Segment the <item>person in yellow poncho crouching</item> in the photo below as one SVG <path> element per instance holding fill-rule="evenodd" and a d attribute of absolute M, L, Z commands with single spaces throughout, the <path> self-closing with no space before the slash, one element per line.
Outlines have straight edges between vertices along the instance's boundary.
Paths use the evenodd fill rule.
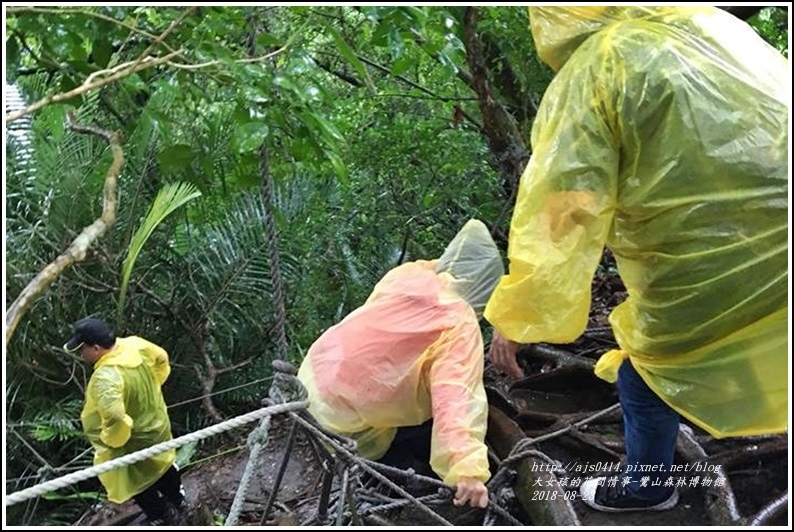
<path fill-rule="evenodd" d="M 485 508 L 489 502 L 485 483 L 490 476 L 485 437 L 488 407 L 483 384 L 484 349 L 479 320 L 486 303 L 503 272 L 500 254 L 484 224 L 471 219 L 459 232 L 439 259 L 409 262 L 392 269 L 378 282 L 366 302 L 320 336 L 310 348 L 297 375 L 308 391 L 309 411 L 323 427 L 354 439 L 358 442 L 358 453 L 368 459 L 381 460 L 401 433 L 433 419 L 429 463 L 444 483 L 456 489 L 454 504 Z"/>

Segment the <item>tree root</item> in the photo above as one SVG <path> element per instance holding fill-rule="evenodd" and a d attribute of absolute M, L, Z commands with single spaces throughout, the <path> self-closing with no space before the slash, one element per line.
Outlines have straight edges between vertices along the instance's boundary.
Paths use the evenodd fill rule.
<path fill-rule="evenodd" d="M 741 518 L 734 493 L 731 487 L 730 482 L 723 468 L 713 472 L 721 479 L 721 484 L 714 483 L 706 489 L 705 498 L 705 507 L 712 524 L 716 526 L 727 526 L 737 524 Z M 691 427 L 681 424 L 679 432 L 676 449 L 689 463 L 707 461 L 708 456 L 700 445 L 695 439 Z"/>
<path fill-rule="evenodd" d="M 519 461 L 516 465 L 518 476 L 514 489 L 517 498 L 525 510 L 534 526 L 579 526 L 580 522 L 570 502 L 565 499 L 565 494 L 553 472 L 551 465 L 539 457 L 533 455 Z M 504 413 L 491 406 L 489 414 L 489 427 L 488 432 L 490 444 L 501 458 L 507 458 L 516 444 L 526 438 L 519 426 Z M 496 491 L 499 483 L 504 477 L 501 470 L 492 480 L 489 488 Z"/>
<path fill-rule="evenodd" d="M 788 490 L 779 497 L 775 499 L 766 505 L 758 512 L 747 521 L 750 526 L 768 526 L 773 524 L 775 520 L 787 513 L 788 505 Z"/>

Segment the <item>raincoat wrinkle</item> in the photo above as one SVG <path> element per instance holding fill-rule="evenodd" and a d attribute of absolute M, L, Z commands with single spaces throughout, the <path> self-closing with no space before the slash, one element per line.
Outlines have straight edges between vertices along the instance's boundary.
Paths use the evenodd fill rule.
<path fill-rule="evenodd" d="M 486 481 L 490 475 L 484 438 L 487 420 L 487 403 L 483 383 L 483 342 L 474 306 L 479 300 L 483 306 L 503 271 L 499 254 L 482 222 L 469 221 L 448 248 L 441 261 L 415 260 L 392 269 L 378 283 L 365 303 L 320 336 L 307 353 L 298 374 L 308 392 L 310 413 L 326 428 L 357 439 L 359 455 L 376 460 L 387 451 L 399 427 L 419 425 L 432 417 L 431 467 L 447 485 L 455 485 L 462 476 Z M 474 254 L 461 249 L 469 246 L 481 251 Z"/>
<path fill-rule="evenodd" d="M 172 434 L 164 400 L 160 388 L 171 372 L 167 354 L 162 348 L 139 337 L 117 338 L 115 347 L 96 362 L 86 390 L 85 404 L 81 416 L 84 431 L 95 451 L 94 466 L 171 439 Z M 109 501 L 116 503 L 122 503 L 145 490 L 157 481 L 175 460 L 175 450 L 170 450 L 153 457 L 98 475 L 107 492 Z"/>
<path fill-rule="evenodd" d="M 532 131 L 533 153 L 520 184 L 509 240 L 510 271 L 501 280 L 485 311 L 485 318 L 505 337 L 516 342 L 572 342 L 584 331 L 589 317 L 591 281 L 605 245 L 611 249 L 629 296 L 609 316 L 620 350 L 604 355 L 597 366 L 598 374 L 612 381 L 621 362 L 627 356 L 651 389 L 676 410 L 717 437 L 783 432 L 787 429 L 788 211 L 788 114 L 790 86 L 787 60 L 735 17 L 713 7 L 590 7 L 575 8 L 529 7 L 532 30 L 539 56 L 557 71 L 541 103 Z"/>

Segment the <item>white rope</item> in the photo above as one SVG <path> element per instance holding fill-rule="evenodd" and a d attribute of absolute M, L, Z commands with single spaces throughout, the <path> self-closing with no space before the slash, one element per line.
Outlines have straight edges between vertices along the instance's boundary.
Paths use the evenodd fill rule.
<path fill-rule="evenodd" d="M 296 401 L 267 407 L 233 418 L 200 430 L 153 446 L 95 466 L 63 476 L 11 494 L 6 497 L 5 502 L 6 507 L 16 504 L 71 485 L 123 466 L 127 466 L 142 460 L 182 446 L 229 430 L 251 422 L 263 417 L 305 409 L 308 405 L 308 401 Z"/>
<path fill-rule="evenodd" d="M 251 448 L 248 461 L 226 520 L 223 526 L 235 526 L 241 512 L 250 483 L 251 477 L 254 470 L 258 469 L 260 455 L 267 442 L 271 416 L 267 416 L 262 419 L 259 426 L 249 435 L 249 444 L 251 444 Z"/>

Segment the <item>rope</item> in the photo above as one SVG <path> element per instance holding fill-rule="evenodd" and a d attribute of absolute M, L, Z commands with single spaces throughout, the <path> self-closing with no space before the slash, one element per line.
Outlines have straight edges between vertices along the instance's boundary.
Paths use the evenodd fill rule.
<path fill-rule="evenodd" d="M 253 472 L 259 468 L 259 462 L 261 453 L 268 441 L 271 416 L 269 415 L 262 419 L 259 426 L 249 434 L 248 444 L 251 449 L 248 460 L 235 497 L 226 520 L 224 526 L 233 526 L 237 523 L 250 483 Z M 297 372 L 292 364 L 279 358 L 272 362 L 275 371 L 273 377 L 273 381 L 269 390 L 269 397 L 280 404 L 287 404 L 291 400 L 304 402 L 308 407 L 307 392 L 295 375 Z"/>
<path fill-rule="evenodd" d="M 285 404 L 266 407 L 231 419 L 186 435 L 153 446 L 87 469 L 66 475 L 8 495 L 4 503 L 6 507 L 13 505 L 74 484 L 120 467 L 126 466 L 187 444 L 195 442 L 210 436 L 216 435 L 256 420 L 262 417 L 305 409 L 308 405 L 308 401 L 300 401 Z"/>
<path fill-rule="evenodd" d="M 361 468 L 398 493 L 403 497 L 409 500 L 421 511 L 431 517 L 436 521 L 446 526 L 454 526 L 450 522 L 423 504 L 415 497 L 370 466 L 350 451 L 322 432 L 318 430 L 310 423 L 301 418 L 299 415 L 292 413 L 291 417 L 326 443 L 330 445 L 339 453 L 347 459 L 357 463 Z"/>
<path fill-rule="evenodd" d="M 250 433 L 248 442 L 251 449 L 247 463 L 236 494 L 226 520 L 223 526 L 235 526 L 239 517 L 249 487 L 252 474 L 254 470 L 258 468 L 260 455 L 262 450 L 267 443 L 271 417 L 269 414 L 262 419 L 259 426 Z"/>

